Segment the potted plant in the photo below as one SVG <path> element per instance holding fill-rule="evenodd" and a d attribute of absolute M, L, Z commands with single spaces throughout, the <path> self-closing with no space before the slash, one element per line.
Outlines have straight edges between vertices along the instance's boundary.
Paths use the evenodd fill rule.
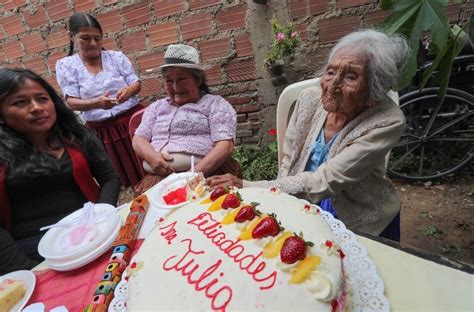
<path fill-rule="evenodd" d="M 299 34 L 294 29 L 294 25 L 290 22 L 285 25 L 280 24 L 274 17 L 271 21 L 272 32 L 274 37 L 273 47 L 267 52 L 264 62 L 264 66 L 268 71 L 270 75 L 273 86 L 278 86 L 288 83 L 284 74 L 284 66 L 285 62 L 293 57 L 296 49 L 299 45 L 300 41 Z"/>

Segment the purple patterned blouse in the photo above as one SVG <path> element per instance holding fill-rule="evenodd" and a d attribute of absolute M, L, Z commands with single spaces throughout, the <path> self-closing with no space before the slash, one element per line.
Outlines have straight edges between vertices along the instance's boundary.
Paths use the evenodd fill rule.
<path fill-rule="evenodd" d="M 235 139 L 236 129 L 236 113 L 232 106 L 221 96 L 206 94 L 196 103 L 189 103 L 178 107 L 170 104 L 171 100 L 169 97 L 156 101 L 146 108 L 141 123 L 137 129 L 135 134 L 148 140 L 156 151 L 160 151 L 166 144 L 168 152 L 182 152 L 196 155 L 205 156 L 213 147 L 214 142 L 224 140 Z"/>
<path fill-rule="evenodd" d="M 103 95 L 107 90 L 112 98 L 115 96 L 118 90 L 125 86 L 130 85 L 139 79 L 135 73 L 132 65 L 128 58 L 120 51 L 105 50 L 107 51 L 101 51 L 102 64 L 103 70 L 97 74 L 89 73 L 78 54 L 77 54 L 60 59 L 56 64 L 56 75 L 58 83 L 64 96 L 69 96 L 78 97 L 82 99 L 91 99 Z M 139 103 L 139 97 L 135 95 L 125 102 L 107 110 L 101 109 L 92 109 L 81 113 L 82 119 L 86 121 L 98 121 L 111 118 L 130 109 Z"/>

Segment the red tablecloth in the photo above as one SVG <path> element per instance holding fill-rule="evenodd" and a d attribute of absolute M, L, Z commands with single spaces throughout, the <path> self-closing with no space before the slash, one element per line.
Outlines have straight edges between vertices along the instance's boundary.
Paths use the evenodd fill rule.
<path fill-rule="evenodd" d="M 27 305 L 34 303 L 41 302 L 45 304 L 46 311 L 58 306 L 65 306 L 70 311 L 81 311 L 87 304 L 91 303 L 94 292 L 99 281 L 101 280 L 111 254 L 111 250 L 94 261 L 83 267 L 71 271 L 63 272 L 54 271 L 49 269 L 35 272 L 36 278 L 36 285 L 33 294 Z M 144 241 L 141 240 L 136 243 L 133 253 L 133 255 L 138 251 Z"/>

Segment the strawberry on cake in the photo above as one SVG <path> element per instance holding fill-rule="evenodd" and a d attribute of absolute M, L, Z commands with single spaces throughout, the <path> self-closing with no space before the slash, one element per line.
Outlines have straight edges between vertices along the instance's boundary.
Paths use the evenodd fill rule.
<path fill-rule="evenodd" d="M 129 296 L 127 306 L 130 311 L 153 310 L 193 310 L 248 311 L 260 310 L 269 311 L 282 310 L 305 311 L 342 311 L 346 309 L 347 286 L 342 263 L 345 255 L 337 245 L 331 231 L 322 219 L 317 207 L 287 194 L 273 190 L 257 188 L 233 189 L 217 189 L 205 199 L 192 201 L 160 221 L 132 261 L 141 265 L 141 269 L 133 271 L 128 277 Z"/>

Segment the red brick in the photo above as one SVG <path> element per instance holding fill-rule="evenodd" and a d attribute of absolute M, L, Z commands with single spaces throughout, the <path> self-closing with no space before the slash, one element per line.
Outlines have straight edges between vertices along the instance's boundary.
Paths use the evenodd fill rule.
<path fill-rule="evenodd" d="M 187 40 L 200 37 L 208 34 L 211 32 L 212 22 L 212 18 L 210 14 L 206 13 L 198 13 L 184 18 L 181 20 L 180 25 L 181 32 L 184 40 Z"/>
<path fill-rule="evenodd" d="M 6 66 L 5 67 L 13 69 L 14 68 L 24 68 L 24 67 L 21 62 L 13 62 L 11 63 L 10 63 L 2 65 L 2 66 Z"/>
<path fill-rule="evenodd" d="M 234 105 L 247 104 L 252 102 L 253 98 L 251 97 L 227 97 L 227 101 L 234 106 Z"/>
<path fill-rule="evenodd" d="M 228 38 L 223 38 L 221 39 L 207 40 L 199 44 L 199 49 L 201 56 L 202 61 L 205 62 L 210 60 L 224 57 L 228 55 L 230 50 L 229 43 L 230 43 Z"/>
<path fill-rule="evenodd" d="M 319 28 L 319 43 L 329 43 L 337 41 L 343 36 L 357 29 L 359 25 L 359 16 L 347 16 L 345 17 L 338 17 L 327 19 L 321 20 L 318 22 Z"/>
<path fill-rule="evenodd" d="M 94 0 L 83 0 L 79 1 L 73 1 L 75 11 L 78 13 L 83 13 L 89 11 L 90 11 L 96 8 L 96 1 Z"/>
<path fill-rule="evenodd" d="M 446 8 L 445 12 L 448 17 L 449 22 L 452 23 L 456 23 L 459 21 L 460 17 L 461 10 L 463 5 L 460 3 L 458 4 L 448 4 Z"/>
<path fill-rule="evenodd" d="M 189 7 L 192 11 L 193 10 L 210 6 L 218 4 L 222 2 L 221 0 L 189 0 Z"/>
<path fill-rule="evenodd" d="M 245 5 L 237 5 L 228 10 L 224 11 L 219 11 L 216 16 L 217 24 L 219 31 L 225 30 L 245 27 L 245 18 L 246 10 Z"/>
<path fill-rule="evenodd" d="M 162 91 L 161 88 L 161 80 L 158 78 L 152 77 L 154 78 L 148 78 L 142 79 L 142 87 L 140 93 L 139 92 L 140 97 L 153 96 L 157 96 Z"/>
<path fill-rule="evenodd" d="M 55 71 L 56 62 L 67 55 L 66 52 L 62 51 L 58 51 L 60 52 L 54 52 L 49 55 L 47 62 L 48 68 L 50 73 L 56 72 Z"/>
<path fill-rule="evenodd" d="M 312 16 L 313 14 L 313 16 L 322 14 L 328 11 L 328 0 L 309 0 L 309 9 Z"/>
<path fill-rule="evenodd" d="M 45 3 L 47 12 L 53 22 L 55 22 L 69 17 L 73 15 L 73 11 L 69 8 L 68 4 L 68 0 L 55 0 L 53 1 L 49 1 Z"/>
<path fill-rule="evenodd" d="M 163 64 L 163 59 L 164 53 L 162 52 L 156 52 L 144 55 L 137 57 L 137 62 L 139 66 L 140 70 L 140 72 L 144 73 L 149 69 L 158 69 L 159 66 Z"/>
<path fill-rule="evenodd" d="M 142 3 L 137 3 L 126 7 L 122 9 L 123 15 L 125 20 L 126 26 L 130 28 L 136 26 L 144 24 L 150 22 L 151 13 L 149 8 L 146 2 L 140 2 Z"/>
<path fill-rule="evenodd" d="M 252 44 L 250 40 L 250 34 L 248 33 L 244 33 L 244 34 L 236 36 L 235 39 L 235 46 L 237 53 L 237 57 L 249 56 L 253 54 L 253 49 Z"/>
<path fill-rule="evenodd" d="M 234 106 L 234 108 L 238 114 L 239 113 L 256 112 L 258 109 L 256 105 L 254 104 L 246 104 L 242 105 L 238 105 Z"/>
<path fill-rule="evenodd" d="M 221 66 L 216 64 L 216 65 L 209 69 L 205 71 L 207 80 L 207 84 L 208 86 L 212 86 L 222 84 L 225 82 L 222 76 L 222 73 Z"/>
<path fill-rule="evenodd" d="M 69 49 L 69 41 L 70 43 L 69 37 L 65 29 L 60 29 L 60 30 L 50 34 L 46 37 L 47 45 L 49 49 L 51 49 L 65 46 L 67 45 Z"/>
<path fill-rule="evenodd" d="M 256 79 L 255 61 L 252 58 L 251 60 L 237 61 L 231 63 L 225 67 L 228 77 L 228 82 L 236 82 L 248 80 L 252 80 Z"/>
<path fill-rule="evenodd" d="M 114 37 L 108 37 L 110 38 L 105 38 L 103 41 L 103 47 L 107 50 L 118 50 L 118 47 L 117 42 Z"/>
<path fill-rule="evenodd" d="M 306 41 L 304 40 L 308 39 L 308 24 L 301 24 L 299 25 L 295 25 L 295 31 L 299 34 L 301 41 Z"/>
<path fill-rule="evenodd" d="M 25 4 L 27 2 L 24 0 L 3 0 L 2 3 L 4 10 L 7 11 L 14 9 L 21 6 Z"/>
<path fill-rule="evenodd" d="M 21 57 L 25 55 L 22 49 L 20 42 L 16 40 L 9 42 L 3 44 L 1 48 L 2 48 L 8 60 L 11 61 L 17 58 Z"/>
<path fill-rule="evenodd" d="M 180 13 L 185 11 L 185 2 L 183 1 L 169 0 L 154 0 L 152 3 L 155 9 L 156 15 L 156 17 L 161 18 L 159 17 L 164 17 Z"/>
<path fill-rule="evenodd" d="M 371 27 L 379 24 L 384 21 L 387 17 L 391 15 L 392 11 L 391 11 L 378 10 L 373 12 L 365 14 L 363 17 L 363 22 L 364 26 L 368 26 Z"/>
<path fill-rule="evenodd" d="M 290 4 L 290 10 L 291 16 L 293 19 L 307 15 L 307 11 L 308 5 L 307 0 L 292 0 Z"/>
<path fill-rule="evenodd" d="M 23 13 L 26 23 L 31 29 L 46 25 L 49 23 L 46 14 L 46 12 L 43 7 L 38 5 L 35 8 L 36 11 L 34 13 L 30 13 L 30 9 L 25 9 L 24 8 Z"/>
<path fill-rule="evenodd" d="M 102 28 L 104 33 L 109 33 L 119 31 L 122 29 L 121 15 L 118 9 L 117 9 L 101 14 L 99 14 L 97 18 Z"/>
<path fill-rule="evenodd" d="M 373 0 L 337 0 L 336 3 L 336 9 L 344 9 L 346 8 L 358 6 L 371 3 L 375 1 Z"/>
<path fill-rule="evenodd" d="M 22 60 L 24 67 L 40 75 L 43 75 L 45 72 L 45 60 L 41 57 L 37 57 L 29 60 Z"/>
<path fill-rule="evenodd" d="M 160 23 L 149 27 L 148 32 L 152 47 L 163 46 L 179 41 L 177 29 L 177 24 L 174 22 L 167 23 Z"/>
<path fill-rule="evenodd" d="M 21 33 L 25 31 L 25 29 L 22 24 L 21 20 L 18 15 L 13 15 L 4 18 L 1 20 L 1 24 L 3 27 L 8 36 L 13 36 Z"/>
<path fill-rule="evenodd" d="M 144 30 L 140 30 L 135 32 L 124 35 L 122 35 L 121 40 L 122 52 L 127 53 L 142 50 L 146 48 L 145 35 Z"/>
<path fill-rule="evenodd" d="M 21 40 L 25 49 L 28 54 L 32 54 L 46 50 L 46 42 L 42 37 L 40 33 L 34 33 L 36 34 L 32 34 L 24 36 Z"/>

